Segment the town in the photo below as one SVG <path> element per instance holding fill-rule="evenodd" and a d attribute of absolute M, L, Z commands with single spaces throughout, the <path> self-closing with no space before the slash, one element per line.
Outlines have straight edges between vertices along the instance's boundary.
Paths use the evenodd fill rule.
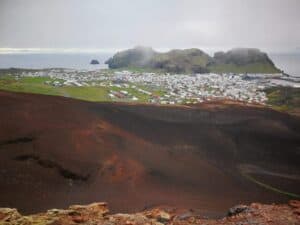
<path fill-rule="evenodd" d="M 16 75 L 16 79 L 23 77 L 47 77 L 52 78 L 44 83 L 55 87 L 68 86 L 74 86 L 81 87 L 90 86 L 99 88 L 104 87 L 108 89 L 108 97 L 113 101 L 142 101 L 151 103 L 160 104 L 193 104 L 213 100 L 227 99 L 259 104 L 265 104 L 268 99 L 264 90 L 269 87 L 281 85 L 289 85 L 295 87 L 300 87 L 298 82 L 285 79 L 285 75 L 281 74 L 211 74 L 196 74 L 192 75 L 182 74 L 164 74 L 149 72 L 139 72 L 103 70 L 85 71 L 66 69 L 49 69 L 37 71 L 22 71 Z"/>

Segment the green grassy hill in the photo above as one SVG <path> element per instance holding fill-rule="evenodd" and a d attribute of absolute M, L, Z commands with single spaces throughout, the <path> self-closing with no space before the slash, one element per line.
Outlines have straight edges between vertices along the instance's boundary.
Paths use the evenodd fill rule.
<path fill-rule="evenodd" d="M 150 62 L 150 67 L 159 69 L 174 73 L 203 73 L 208 72 L 207 68 L 206 68 L 208 64 L 212 62 L 212 58 L 204 52 L 198 49 L 187 49 L 183 50 L 174 50 L 164 53 L 156 54 L 154 58 Z"/>
<path fill-rule="evenodd" d="M 144 47 L 137 47 L 135 48 L 120 52 L 116 54 L 105 63 L 112 69 L 118 69 L 137 68 L 149 70 L 150 69 L 173 73 L 205 73 L 209 72 L 222 73 L 277 73 L 281 71 L 276 68 L 274 64 L 265 52 L 264 53 L 257 49 L 241 48 L 231 50 L 227 52 L 218 52 L 212 57 L 197 48 L 181 50 L 174 50 L 164 53 L 155 52 L 152 48 Z"/>
<path fill-rule="evenodd" d="M 211 72 L 222 73 L 226 72 L 241 73 L 278 73 L 281 71 L 276 68 L 274 64 L 271 60 L 266 53 L 261 52 L 259 49 L 243 48 L 238 48 L 225 52 L 217 52 L 214 54 L 214 58 L 213 62 L 208 67 Z"/>
<path fill-rule="evenodd" d="M 272 105 L 273 108 L 277 110 L 288 112 L 295 114 L 300 115 L 300 88 L 284 87 L 274 87 L 264 90 L 267 94 L 268 100 L 268 104 Z"/>

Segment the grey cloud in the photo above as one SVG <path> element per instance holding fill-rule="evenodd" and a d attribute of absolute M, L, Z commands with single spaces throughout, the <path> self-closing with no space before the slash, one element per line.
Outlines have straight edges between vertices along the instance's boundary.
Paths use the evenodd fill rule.
<path fill-rule="evenodd" d="M 147 45 L 156 48 L 180 48 L 189 47 L 212 48 L 228 48 L 238 46 L 266 48 L 293 48 L 300 45 L 300 1 L 295 0 L 182 0 L 87 0 L 0 0 L 0 47 L 25 48 L 125 48 L 137 45 Z"/>

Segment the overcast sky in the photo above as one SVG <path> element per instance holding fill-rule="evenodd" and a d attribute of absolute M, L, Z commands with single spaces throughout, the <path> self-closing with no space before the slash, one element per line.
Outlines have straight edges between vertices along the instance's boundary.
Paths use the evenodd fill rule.
<path fill-rule="evenodd" d="M 114 49 L 122 49 L 140 45 L 152 46 L 157 49 L 180 48 L 196 47 L 204 49 L 226 49 L 234 47 L 256 47 L 264 49 L 293 49 L 300 46 L 300 0 L 83 0 L 0 0 L 0 48 L 49 48 L 101 49 L 105 50 Z"/>

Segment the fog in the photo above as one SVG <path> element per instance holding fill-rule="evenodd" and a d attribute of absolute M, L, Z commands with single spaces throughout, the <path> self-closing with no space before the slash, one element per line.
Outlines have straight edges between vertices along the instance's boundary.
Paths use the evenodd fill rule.
<path fill-rule="evenodd" d="M 294 0 L 189 0 L 84 0 L 0 0 L 0 48 L 5 49 L 51 49 L 71 51 L 88 51 L 101 50 L 105 51 L 128 48 L 138 45 L 151 46 L 159 50 L 174 48 L 182 48 L 197 47 L 205 50 L 226 49 L 234 47 L 254 47 L 271 50 L 280 50 L 295 49 L 300 46 L 300 0 Z"/>

